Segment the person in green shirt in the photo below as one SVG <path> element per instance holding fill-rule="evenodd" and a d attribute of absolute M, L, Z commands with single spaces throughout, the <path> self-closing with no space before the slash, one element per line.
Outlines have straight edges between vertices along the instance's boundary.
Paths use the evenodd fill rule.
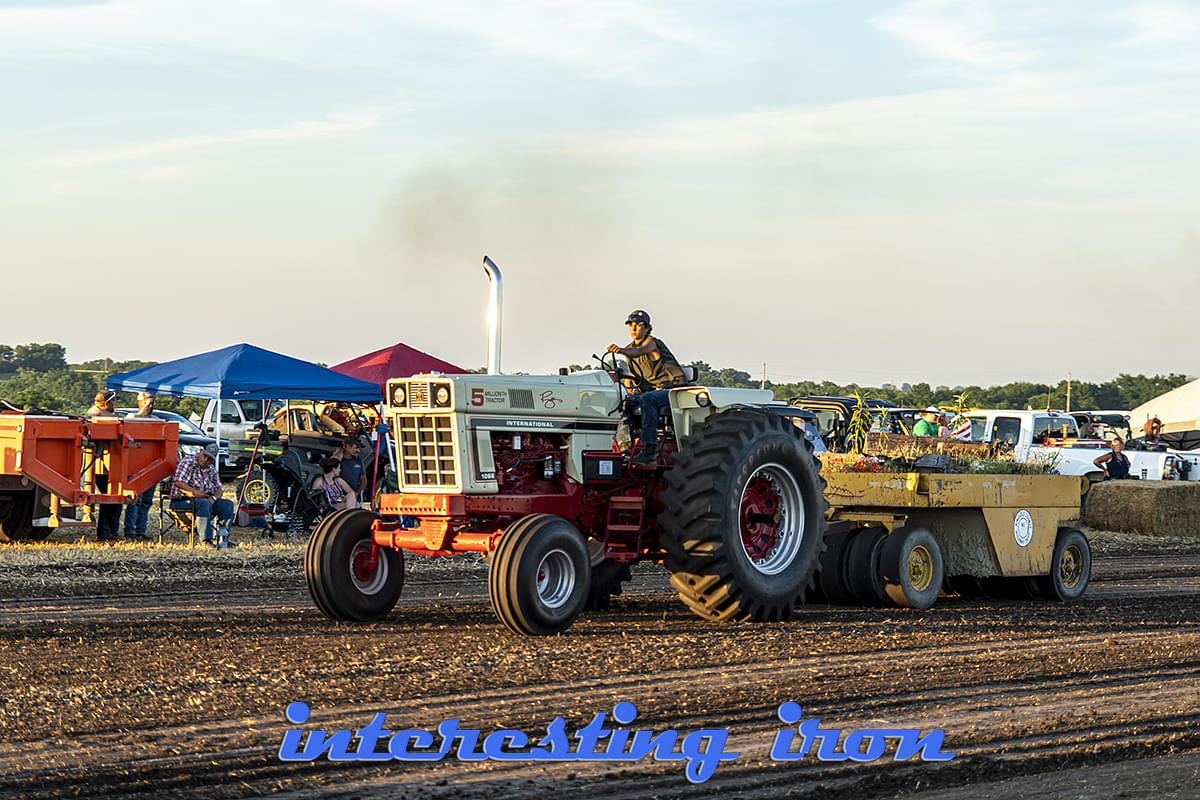
<path fill-rule="evenodd" d="M 913 426 L 913 436 L 928 436 L 937 437 L 939 434 L 939 424 L 941 417 L 941 411 L 933 405 L 923 410 L 920 415 L 921 419 Z"/>

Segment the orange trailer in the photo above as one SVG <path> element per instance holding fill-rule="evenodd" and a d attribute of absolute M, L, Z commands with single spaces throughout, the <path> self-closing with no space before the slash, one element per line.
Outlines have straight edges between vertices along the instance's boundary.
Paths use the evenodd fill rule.
<path fill-rule="evenodd" d="M 44 539 L 52 527 L 92 524 L 91 503 L 122 503 L 174 473 L 177 462 L 179 428 L 172 422 L 111 416 L 85 417 L 66 415 L 0 413 L 0 542 Z M 100 491 L 97 486 L 97 475 L 108 475 L 107 489 Z"/>

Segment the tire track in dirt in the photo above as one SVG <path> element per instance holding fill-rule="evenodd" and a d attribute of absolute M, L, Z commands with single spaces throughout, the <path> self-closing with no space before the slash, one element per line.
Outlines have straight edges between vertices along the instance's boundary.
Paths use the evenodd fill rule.
<path fill-rule="evenodd" d="M 765 748 L 778 725 L 771 705 L 748 703 L 739 688 L 766 680 L 802 686 L 815 675 L 838 674 L 844 684 L 862 683 L 861 693 L 842 691 L 818 704 L 820 714 L 838 727 L 880 726 L 942 727 L 952 742 L 973 741 L 960 758 L 974 762 L 1018 755 L 1026 759 L 1085 744 L 1100 753 L 1165 735 L 1185 735 L 1195 728 L 1197 701 L 1195 665 L 1116 667 L 1081 680 L 1071 676 L 986 682 L 964 683 L 956 672 L 940 676 L 941 684 L 917 689 L 899 680 L 889 689 L 888 676 L 900 670 L 928 670 L 948 661 L 974 665 L 994 661 L 999 674 L 1067 648 L 1082 655 L 1112 650 L 1112 634 L 1050 635 L 1022 641 L 1019 655 L 997 642 L 940 647 L 936 652 L 915 648 L 803 658 L 775 659 L 754 664 L 661 671 L 647 676 L 617 676 L 536 686 L 496 688 L 411 701 L 403 725 L 430 725 L 449 717 L 473 718 L 487 731 L 502 723 L 534 732 L 547 723 L 565 696 L 586 717 L 651 686 L 665 687 L 668 698 L 638 720 L 658 730 L 673 726 L 685 731 L 705 726 L 735 728 L 733 748 L 746 753 L 732 768 L 723 766 L 707 789 L 768 790 L 783 776 L 820 782 L 834 768 L 819 764 L 774 765 L 764 760 Z M 624 782 L 633 796 L 646 797 L 647 779 L 669 796 L 691 791 L 677 767 L 641 762 L 623 768 L 637 773 L 626 780 L 613 764 L 485 765 L 445 762 L 435 767 L 288 766 L 273 760 L 285 722 L 280 716 L 82 736 L 73 741 L 17 742 L 0 745 L 0 793 L 21 792 L 35 785 L 53 795 L 83 788 L 88 796 L 158 796 L 206 782 L 214 792 L 300 783 L 327 785 L 364 794 L 393 792 L 402 785 L 432 797 L 438 780 L 460 795 L 474 785 L 487 796 L 530 796 L 542 783 L 583 782 L 572 793 L 587 798 L 587 781 L 603 781 L 595 796 L 618 796 Z M 1151 630 L 1119 636 L 1126 653 L 1143 652 L 1149 644 L 1195 653 L 1200 631 Z M 353 728 L 366 722 L 378 706 L 343 706 L 315 710 L 307 727 Z M 689 687 L 702 683 L 711 701 L 703 710 L 667 713 L 688 700 Z M 1004 734 L 1048 717 L 1066 719 L 1048 734 L 1014 736 Z M 913 770 L 910 764 L 854 767 L 864 776 Z M 1091 710 L 1090 719 L 1071 716 L 1082 692 Z M 148 781 L 144 792 L 129 783 L 132 774 Z M 1046 696 L 1058 692 L 1068 696 L 1058 703 L 1046 703 Z M 1130 719 L 1139 720 L 1143 731 L 1128 733 Z"/>

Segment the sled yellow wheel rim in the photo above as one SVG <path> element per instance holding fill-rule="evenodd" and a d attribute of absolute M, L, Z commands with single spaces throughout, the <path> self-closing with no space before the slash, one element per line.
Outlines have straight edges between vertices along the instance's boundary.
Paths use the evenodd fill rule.
<path fill-rule="evenodd" d="M 1077 586 L 1082 578 L 1083 553 L 1078 545 L 1073 544 L 1064 549 L 1059 567 L 1061 582 L 1063 586 L 1069 589 Z"/>
<path fill-rule="evenodd" d="M 907 561 L 907 570 L 910 583 L 914 590 L 920 592 L 926 590 L 931 584 L 933 573 L 933 559 L 928 549 L 923 545 L 917 545 L 910 551 Z"/>

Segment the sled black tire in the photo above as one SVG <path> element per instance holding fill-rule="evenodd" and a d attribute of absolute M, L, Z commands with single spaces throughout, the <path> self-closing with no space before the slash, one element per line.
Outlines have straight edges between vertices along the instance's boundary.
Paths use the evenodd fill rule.
<path fill-rule="evenodd" d="M 820 557 L 820 570 L 816 579 L 817 588 L 826 603 L 833 605 L 854 605 L 855 599 L 848 582 L 848 551 L 854 539 L 862 529 L 856 529 L 848 531 L 827 534 L 825 538 L 826 545 Z"/>
<path fill-rule="evenodd" d="M 591 579 L 590 588 L 582 610 L 587 611 L 605 610 L 610 608 L 612 598 L 622 594 L 622 583 L 632 580 L 629 562 L 620 562 L 607 558 L 591 567 Z"/>
<path fill-rule="evenodd" d="M 374 570 L 370 570 L 368 564 L 371 540 L 371 523 L 378 518 L 376 514 L 362 509 L 344 509 L 325 517 L 309 540 L 305 554 L 305 576 L 310 595 L 324 615 L 336 621 L 371 622 L 384 618 L 396 604 L 403 587 L 404 560 L 402 551 L 384 547 L 378 548 L 378 561 Z"/>
<path fill-rule="evenodd" d="M 912 526 L 905 526 L 893 530 L 888 536 L 880 553 L 880 568 L 887 594 L 895 606 L 922 609 L 928 609 L 935 603 L 944 581 L 944 564 L 937 540 L 928 529 Z"/>
<path fill-rule="evenodd" d="M 735 408 L 711 416 L 680 442 L 672 468 L 665 473 L 667 488 L 661 496 L 665 509 L 660 517 L 665 566 L 671 573 L 671 583 L 684 603 L 697 614 L 712 621 L 773 621 L 788 618 L 814 582 L 824 545 L 826 503 L 823 495 L 825 484 L 810 445 L 789 419 L 758 409 Z"/>
<path fill-rule="evenodd" d="M 880 573 L 880 554 L 887 535 L 886 529 L 872 526 L 861 529 L 855 535 L 847 551 L 846 571 L 850 593 L 857 604 L 865 606 L 882 606 L 891 604 Z"/>
<path fill-rule="evenodd" d="M 1082 532 L 1074 528 L 1060 527 L 1058 531 L 1049 574 L 1039 579 L 1039 584 L 1045 598 L 1065 602 L 1074 602 L 1082 597 L 1089 583 L 1091 567 L 1091 555 L 1090 544 Z"/>
<path fill-rule="evenodd" d="M 553 635 L 566 631 L 583 609 L 590 590 L 592 568 L 589 551 L 583 535 L 567 520 L 551 514 L 534 514 L 519 519 L 505 530 L 489 561 L 488 579 L 491 604 L 496 615 L 509 630 L 522 635 Z"/>

